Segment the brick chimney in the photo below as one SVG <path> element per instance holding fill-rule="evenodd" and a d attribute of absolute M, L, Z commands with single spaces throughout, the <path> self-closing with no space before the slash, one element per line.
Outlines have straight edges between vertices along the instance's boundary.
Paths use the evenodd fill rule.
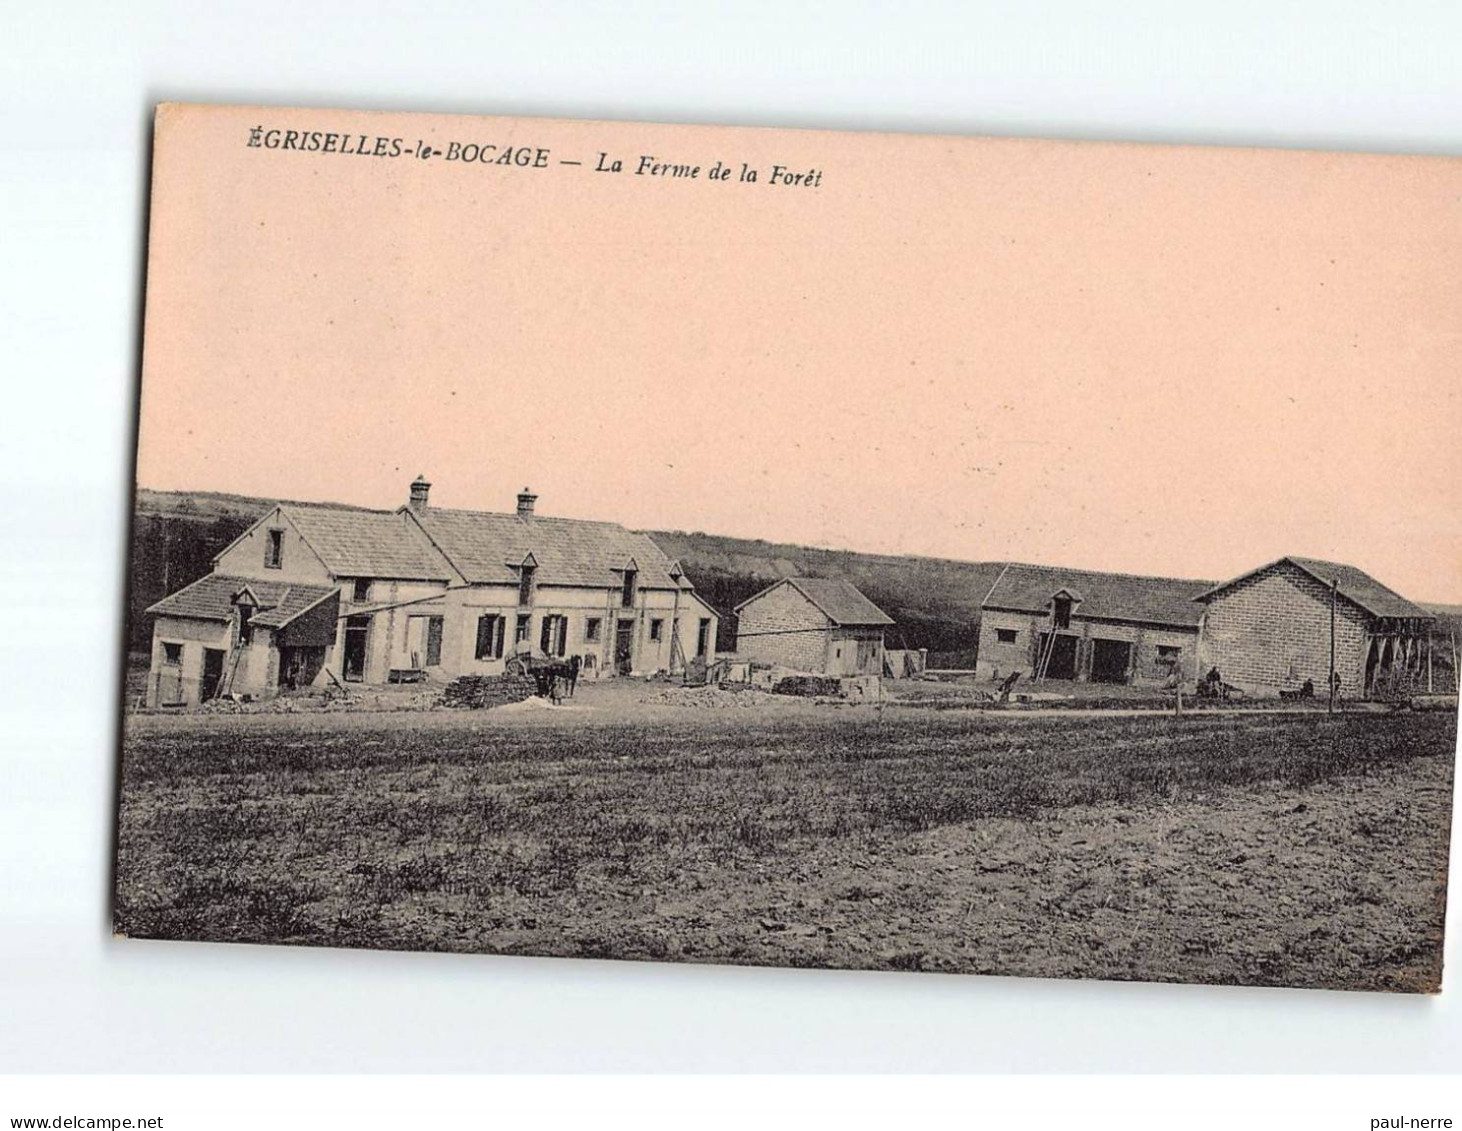
<path fill-rule="evenodd" d="M 415 512 L 424 511 L 428 505 L 429 492 L 431 485 L 421 474 L 410 484 L 409 503 L 410 509 Z"/>
<path fill-rule="evenodd" d="M 521 517 L 531 517 L 534 513 L 534 507 L 537 497 L 526 485 L 517 497 L 517 514 Z"/>

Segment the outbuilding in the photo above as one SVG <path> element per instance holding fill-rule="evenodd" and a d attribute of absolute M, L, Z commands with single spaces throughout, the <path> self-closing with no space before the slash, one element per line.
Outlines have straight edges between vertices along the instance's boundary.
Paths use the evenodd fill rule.
<path fill-rule="evenodd" d="M 1120 684 L 1160 685 L 1177 675 L 1186 682 L 1195 679 L 1198 635 L 1204 607 L 1195 600 L 1212 582 L 1010 563 L 1002 571 L 981 604 L 980 636 L 976 668 L 978 678 L 1001 679 L 1018 672 L 1028 678 Z"/>
<path fill-rule="evenodd" d="M 795 671 L 840 676 L 881 675 L 884 663 L 884 629 L 895 622 L 847 580 L 794 577 L 780 580 L 737 606 L 737 653 L 742 658 L 789 668 Z"/>
<path fill-rule="evenodd" d="M 1317 694 L 1325 694 L 1329 681 L 1333 624 L 1334 660 L 1340 695 L 1366 698 L 1394 688 L 1425 689 L 1431 670 L 1430 633 L 1434 616 L 1355 566 L 1305 557 L 1287 556 L 1205 590 L 1197 598 L 1205 610 L 1201 646 L 1202 670 L 1217 668 L 1224 682 L 1256 695 L 1299 689 L 1308 681 Z"/>

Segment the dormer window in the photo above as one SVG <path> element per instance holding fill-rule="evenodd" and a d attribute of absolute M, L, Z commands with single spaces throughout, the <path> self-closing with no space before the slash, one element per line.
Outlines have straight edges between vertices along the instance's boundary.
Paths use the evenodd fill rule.
<path fill-rule="evenodd" d="M 623 575 L 621 594 L 621 605 L 625 608 L 632 608 L 635 603 L 637 583 L 637 570 L 633 568 L 625 568 Z"/>
<path fill-rule="evenodd" d="M 520 567 L 520 573 L 518 602 L 519 606 L 530 606 L 533 602 L 536 565 L 530 562 L 524 562 Z"/>
<path fill-rule="evenodd" d="M 284 530 L 275 528 L 268 531 L 265 547 L 264 564 L 266 568 L 275 569 L 282 568 L 283 535 Z"/>
<path fill-rule="evenodd" d="M 364 603 L 370 600 L 371 579 L 367 578 L 357 578 L 353 580 L 352 596 L 352 600 L 357 603 Z"/>
<path fill-rule="evenodd" d="M 1053 619 L 1054 627 L 1058 629 L 1069 629 L 1073 602 L 1070 596 L 1062 594 L 1053 598 Z"/>

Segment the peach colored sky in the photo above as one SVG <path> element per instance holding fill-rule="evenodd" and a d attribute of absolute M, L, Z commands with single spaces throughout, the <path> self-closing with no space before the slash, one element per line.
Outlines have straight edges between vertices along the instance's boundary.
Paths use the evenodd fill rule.
<path fill-rule="evenodd" d="M 1290 552 L 1352 561 L 1413 598 L 1462 601 L 1459 375 L 1462 371 L 1462 162 L 1450 159 L 290 110 L 174 106 L 160 112 L 153 186 L 138 480 L 141 485 L 396 506 L 422 471 L 438 505 L 510 510 L 517 489 L 531 483 L 544 513 L 857 549 L 1220 578 Z M 251 126 L 550 148 L 542 170 L 248 148 Z M 760 184 L 654 179 L 632 174 L 641 153 L 692 164 L 760 167 Z M 772 162 L 824 171 L 819 188 L 780 188 L 764 181 Z M 626 161 L 621 175 L 591 171 L 599 150 Z"/>

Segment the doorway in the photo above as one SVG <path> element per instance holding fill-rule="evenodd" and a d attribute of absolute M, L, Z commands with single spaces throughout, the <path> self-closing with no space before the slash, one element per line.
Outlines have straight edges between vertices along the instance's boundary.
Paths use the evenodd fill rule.
<path fill-rule="evenodd" d="M 1128 677 L 1132 646 L 1130 642 L 1102 639 L 1093 639 L 1091 682 L 1113 684 L 1126 684 Z"/>
<path fill-rule="evenodd" d="M 200 691 L 200 698 L 206 701 L 214 698 L 218 695 L 223 676 L 225 653 L 222 649 L 205 648 L 203 655 L 203 667 Z"/>
<path fill-rule="evenodd" d="M 630 619 L 621 619 L 616 622 L 615 647 L 615 671 L 621 675 L 631 675 L 633 666 L 633 641 L 635 622 Z"/>
<path fill-rule="evenodd" d="M 371 617 L 367 615 L 355 615 L 347 618 L 344 636 L 343 663 L 343 676 L 346 681 L 361 682 L 365 679 L 369 630 Z"/>
<path fill-rule="evenodd" d="M 1046 649 L 1050 649 L 1049 659 L 1046 663 L 1045 677 L 1050 679 L 1075 680 L 1077 668 L 1077 650 L 1078 636 L 1056 633 L 1053 643 L 1050 632 L 1042 632 L 1039 638 L 1036 671 L 1039 675 L 1041 659 L 1046 655 Z"/>

